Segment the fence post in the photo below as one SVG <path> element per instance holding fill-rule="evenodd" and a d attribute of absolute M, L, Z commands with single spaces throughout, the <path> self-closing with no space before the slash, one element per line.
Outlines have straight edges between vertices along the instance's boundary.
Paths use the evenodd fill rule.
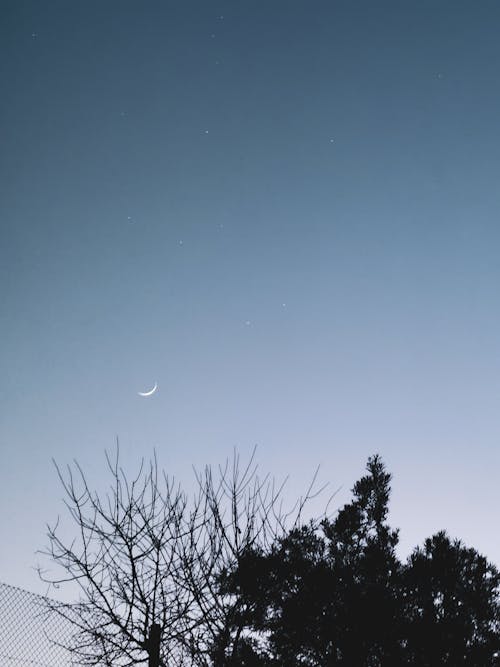
<path fill-rule="evenodd" d="M 160 667 L 160 637 L 161 629 L 159 624 L 154 623 L 151 625 L 148 644 L 148 667 Z"/>

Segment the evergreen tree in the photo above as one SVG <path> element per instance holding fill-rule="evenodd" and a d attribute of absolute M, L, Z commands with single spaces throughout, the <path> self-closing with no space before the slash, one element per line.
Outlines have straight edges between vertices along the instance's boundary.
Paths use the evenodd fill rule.
<path fill-rule="evenodd" d="M 379 455 L 368 459 L 367 469 L 368 473 L 353 486 L 353 501 L 343 507 L 333 522 L 324 522 L 324 532 L 328 545 L 330 566 L 332 574 L 331 630 L 328 643 L 335 652 L 336 664 L 381 665 L 400 664 L 401 657 L 398 631 L 401 603 L 399 582 L 400 568 L 395 552 L 398 541 L 398 531 L 391 529 L 387 523 L 391 475 L 387 473 Z"/>
<path fill-rule="evenodd" d="M 298 527 L 274 544 L 268 553 L 248 552 L 240 562 L 240 568 L 227 579 L 226 584 L 244 601 L 246 626 L 253 632 L 260 632 L 267 638 L 266 650 L 259 653 L 261 661 L 270 659 L 282 666 L 302 665 L 306 667 L 320 665 L 382 665 L 399 664 L 401 649 L 397 634 L 401 598 L 398 585 L 400 568 L 395 551 L 399 535 L 386 524 L 391 479 L 379 456 L 373 456 L 367 463 L 368 474 L 356 483 L 353 489 L 354 499 L 339 512 L 335 520 Z"/>
<path fill-rule="evenodd" d="M 404 571 L 406 637 L 407 641 L 407 664 L 422 667 L 437 665 L 480 667 L 497 664 L 497 653 L 500 649 L 499 631 L 500 627 L 499 604 L 500 576 L 496 568 L 475 550 L 464 546 L 459 540 L 451 541 L 443 530 L 425 541 L 424 546 L 416 549 L 410 557 Z"/>

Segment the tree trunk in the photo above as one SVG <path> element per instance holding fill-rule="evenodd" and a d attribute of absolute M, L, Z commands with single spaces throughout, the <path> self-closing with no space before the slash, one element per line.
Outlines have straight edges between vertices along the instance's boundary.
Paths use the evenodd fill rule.
<path fill-rule="evenodd" d="M 154 623 L 151 625 L 148 643 L 148 652 L 149 656 L 148 663 L 148 667 L 160 667 L 160 625 Z"/>

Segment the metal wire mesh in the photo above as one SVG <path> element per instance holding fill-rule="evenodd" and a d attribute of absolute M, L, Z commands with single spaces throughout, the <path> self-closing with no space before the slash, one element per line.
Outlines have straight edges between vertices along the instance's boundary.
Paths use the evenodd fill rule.
<path fill-rule="evenodd" d="M 56 644 L 68 644 L 71 639 L 72 632 L 70 623 L 55 613 L 47 611 L 47 598 L 0 582 L 0 667 L 67 667 L 76 665 L 69 651 Z"/>

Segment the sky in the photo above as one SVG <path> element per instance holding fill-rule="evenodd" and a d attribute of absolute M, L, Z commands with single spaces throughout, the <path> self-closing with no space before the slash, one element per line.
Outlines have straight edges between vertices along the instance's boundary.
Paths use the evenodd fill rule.
<path fill-rule="evenodd" d="M 64 465 L 77 458 L 98 490 L 108 484 L 103 455 L 119 439 L 124 466 L 132 471 L 156 449 L 160 466 L 189 486 L 194 467 L 222 463 L 236 449 L 245 460 L 256 444 L 260 470 L 288 480 L 289 497 L 301 494 L 319 464 L 321 480 L 341 489 L 333 502 L 341 508 L 371 455 L 379 452 L 393 477 L 390 522 L 400 529 L 401 556 L 442 528 L 500 565 L 499 501 L 500 427 L 500 240 L 498 175 L 500 167 L 500 7 L 497 2 L 336 0 L 60 1 L 0 0 L 0 280 L 1 308 L 0 483 L 1 579 L 7 583 L 39 592 L 35 551 L 46 545 L 45 526 L 63 512 L 62 493 L 50 459 Z M 158 383 L 150 397 L 138 396 Z"/>

